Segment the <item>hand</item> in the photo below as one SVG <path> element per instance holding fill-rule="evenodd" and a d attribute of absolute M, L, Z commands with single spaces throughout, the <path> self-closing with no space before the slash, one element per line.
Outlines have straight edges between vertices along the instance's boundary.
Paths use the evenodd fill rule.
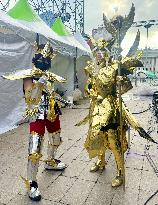
<path fill-rule="evenodd" d="M 37 81 L 43 84 L 46 84 L 48 80 L 49 79 L 45 76 L 41 76 L 43 77 L 39 77 L 41 78 Z"/>

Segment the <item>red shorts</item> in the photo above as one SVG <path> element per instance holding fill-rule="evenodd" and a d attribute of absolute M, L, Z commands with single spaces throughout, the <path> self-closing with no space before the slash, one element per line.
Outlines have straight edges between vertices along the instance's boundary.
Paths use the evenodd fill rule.
<path fill-rule="evenodd" d="M 43 119 L 38 119 L 34 122 L 31 122 L 30 125 L 30 133 L 33 132 L 35 132 L 42 136 L 44 136 L 45 132 L 45 127 L 46 127 L 48 132 L 50 133 L 54 133 L 55 132 L 60 131 L 60 122 L 59 117 L 58 115 L 54 122 L 52 122 L 47 119 L 41 120 Z"/>

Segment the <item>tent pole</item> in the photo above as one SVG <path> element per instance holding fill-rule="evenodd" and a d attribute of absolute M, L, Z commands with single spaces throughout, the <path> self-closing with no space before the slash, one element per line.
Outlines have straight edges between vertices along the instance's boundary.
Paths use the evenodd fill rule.
<path fill-rule="evenodd" d="M 39 47 L 39 34 L 37 32 L 36 39 L 37 47 Z"/>
<path fill-rule="evenodd" d="M 76 46 L 75 50 L 76 48 L 75 52 L 74 63 L 74 91 L 77 87 L 78 89 L 78 83 L 77 70 L 77 57 L 78 53 L 77 55 L 78 48 Z"/>

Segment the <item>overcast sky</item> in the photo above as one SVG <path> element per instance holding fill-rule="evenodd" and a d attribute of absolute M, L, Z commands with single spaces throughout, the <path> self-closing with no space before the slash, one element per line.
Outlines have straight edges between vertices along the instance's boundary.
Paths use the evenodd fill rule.
<path fill-rule="evenodd" d="M 108 18 L 111 18 L 114 14 L 114 8 L 118 6 L 118 13 L 123 15 L 128 14 L 133 1 L 136 8 L 135 15 L 135 21 L 145 20 L 149 20 L 153 19 L 158 20 L 158 0 L 85 0 L 85 31 L 87 31 L 90 35 L 92 29 L 97 27 L 98 25 L 102 24 L 102 16 L 104 12 Z M 149 31 L 149 38 L 148 45 L 152 48 L 158 48 L 158 24 L 157 26 L 153 26 Z M 135 37 L 137 29 L 135 28 L 131 28 L 128 32 L 126 37 L 122 45 L 126 52 L 132 43 Z M 141 33 L 141 37 L 140 48 L 144 48 L 146 45 L 146 29 L 142 27 L 143 28 L 140 28 Z"/>

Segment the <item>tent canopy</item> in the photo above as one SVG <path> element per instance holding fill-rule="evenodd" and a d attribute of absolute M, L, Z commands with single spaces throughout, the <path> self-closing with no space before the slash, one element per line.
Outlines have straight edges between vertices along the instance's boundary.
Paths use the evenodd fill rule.
<path fill-rule="evenodd" d="M 67 30 L 65 26 L 62 22 L 61 18 L 58 17 L 55 21 L 53 25 L 51 26 L 52 30 L 60 36 L 71 36 L 72 34 Z"/>
<path fill-rule="evenodd" d="M 144 71 L 144 72 L 147 76 L 148 78 L 155 79 L 156 78 L 156 74 L 154 72 L 150 71 L 146 71 L 148 70 Z"/>
<path fill-rule="evenodd" d="M 79 57 L 83 55 L 87 55 L 89 56 L 91 55 L 91 51 L 88 45 L 80 34 L 80 37 L 78 38 L 72 35 L 65 26 L 62 21 L 61 18 L 58 17 L 55 21 L 51 27 L 51 28 L 55 33 L 63 38 L 67 41 L 68 41 L 77 48 L 74 53 L 75 55 L 75 57 Z M 80 47 L 83 49 L 78 49 Z"/>
<path fill-rule="evenodd" d="M 40 36 L 40 42 L 44 42 L 45 43 L 48 39 L 52 44 L 54 48 L 54 49 L 63 54 L 74 56 L 75 51 L 76 47 L 77 47 L 80 52 L 80 55 L 87 55 L 88 53 L 86 49 L 77 41 L 70 41 L 69 39 L 65 38 L 62 36 L 53 31 L 49 26 L 47 26 L 45 22 L 39 17 L 26 0 L 19 0 L 17 2 L 13 8 L 8 11 L 8 14 L 11 18 L 13 23 L 14 18 L 16 22 L 19 24 L 19 28 L 17 29 L 21 31 L 21 36 L 27 39 L 31 37 L 32 37 L 33 41 L 33 44 L 36 39 L 37 32 Z M 13 26 L 12 28 L 16 31 L 16 30 Z M 6 23 L 10 23 L 10 21 L 8 22 Z M 30 33 L 31 31 L 31 35 L 30 37 Z M 1 15 L 0 18 L 1 20 Z"/>
<path fill-rule="evenodd" d="M 92 52 L 88 44 L 85 40 L 81 34 L 82 33 L 76 32 L 74 35 L 75 39 L 79 42 L 80 42 L 81 45 L 88 50 L 90 55 L 89 55 L 92 59 Z"/>
<path fill-rule="evenodd" d="M 38 15 L 36 13 L 31 7 L 26 0 L 20 0 L 22 1 L 18 1 L 14 7 L 8 11 L 8 15 L 15 19 L 22 20 L 30 22 L 35 21 L 40 21 L 40 19 Z"/>
<path fill-rule="evenodd" d="M 153 79 L 157 78 L 156 74 L 154 72 L 146 70 L 140 70 L 142 71 L 138 71 L 137 74 L 140 74 L 138 75 L 143 74 L 148 78 Z"/>

